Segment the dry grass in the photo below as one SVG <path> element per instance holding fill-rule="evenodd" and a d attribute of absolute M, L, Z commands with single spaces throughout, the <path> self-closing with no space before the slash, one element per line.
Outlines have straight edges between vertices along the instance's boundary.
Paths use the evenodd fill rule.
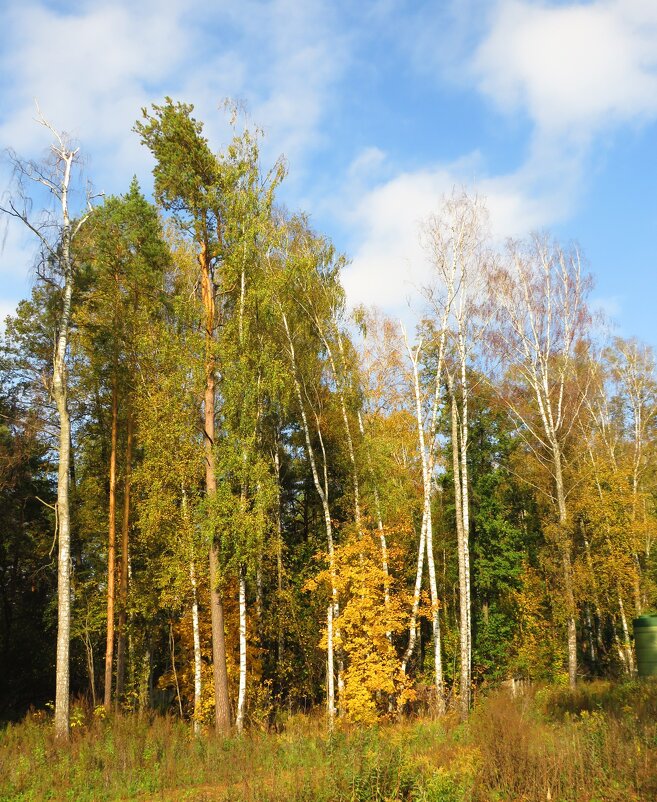
<path fill-rule="evenodd" d="M 0 731 L 0 800 L 160 800 L 196 802 L 276 802 L 284 800 L 315 802 L 385 802 L 396 799 L 411 802 L 591 802 L 632 802 L 657 799 L 657 684 L 582 685 L 575 693 L 547 688 L 516 700 L 500 693 L 483 699 L 465 726 L 448 716 L 440 721 L 416 720 L 365 730 L 342 730 L 329 737 L 320 717 L 297 716 L 289 720 L 282 734 L 252 733 L 243 738 L 217 739 L 209 732 L 196 739 L 187 724 L 172 718 L 117 715 L 105 721 L 78 713 L 70 744 L 60 749 L 53 740 L 51 722 L 42 714 L 32 714 L 23 722 Z"/>

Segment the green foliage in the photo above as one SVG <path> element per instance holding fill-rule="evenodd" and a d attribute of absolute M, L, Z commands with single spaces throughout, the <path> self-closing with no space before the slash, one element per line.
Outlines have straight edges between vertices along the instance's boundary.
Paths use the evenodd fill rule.
<path fill-rule="evenodd" d="M 199 602 L 202 682 L 200 722 L 211 719 L 213 692 L 208 551 L 217 552 L 231 693 L 238 682 L 238 577 L 246 577 L 248 722 L 262 731 L 325 702 L 327 666 L 322 635 L 329 598 L 336 600 L 335 641 L 344 722 L 372 727 L 411 700 L 419 711 L 432 695 L 431 607 L 422 577 L 416 647 L 403 673 L 423 509 L 423 481 L 411 380 L 397 323 L 363 308 L 350 321 L 340 276 L 348 260 L 301 214 L 279 209 L 275 197 L 286 167 L 281 159 L 267 172 L 260 165 L 260 133 L 231 122 L 232 136 L 223 151 L 213 151 L 191 106 L 168 99 L 144 112 L 135 129 L 154 158 L 154 206 L 147 201 L 134 178 L 125 195 L 108 198 L 90 215 L 74 242 L 76 269 L 68 366 L 68 401 L 72 415 L 73 607 L 72 688 L 94 698 L 99 679 L 108 577 L 106 573 L 109 534 L 110 452 L 117 456 L 116 508 L 125 507 L 129 550 L 129 597 L 127 605 L 128 678 L 124 709 L 176 711 L 185 719 L 192 715 L 194 688 L 193 598 Z M 557 515 L 555 442 L 532 436 L 531 426 L 542 432 L 539 408 L 523 368 L 502 374 L 488 364 L 505 335 L 503 327 L 466 348 L 468 388 L 469 529 L 474 683 L 485 690 L 513 676 L 562 684 L 566 679 L 565 627 L 573 611 L 567 586 L 572 588 L 579 629 L 580 674 L 599 675 L 630 671 L 633 650 L 625 631 L 631 615 L 657 601 L 657 553 L 652 544 L 657 508 L 657 385 L 650 351 L 620 339 L 596 355 L 584 339 L 572 348 L 564 388 L 547 392 L 560 412 L 562 475 L 567 491 Z M 54 638 L 53 503 L 52 349 L 62 289 L 42 281 L 8 322 L 0 362 L 0 592 L 6 613 L 0 624 L 0 674 L 18 665 L 2 715 L 13 716 L 46 696 Z M 434 308 L 420 324 L 420 416 L 427 430 L 434 398 L 438 424 L 432 492 L 433 539 L 446 699 L 453 701 L 459 670 L 459 568 L 448 405 L 437 369 L 437 344 L 445 334 L 447 364 L 451 367 L 459 332 L 440 332 Z M 401 797 L 459 799 L 475 793 L 479 744 L 462 760 L 408 781 L 405 751 L 384 752 L 379 743 L 362 746 L 362 759 L 340 791 L 343 799 Z M 514 274 L 491 270 L 480 300 L 498 298 L 496 281 L 515 282 Z M 554 378 L 565 368 L 563 354 L 550 353 L 544 366 Z M 541 281 L 532 277 L 529 300 L 540 310 Z M 529 261 L 537 255 L 537 240 L 516 253 Z M 531 768 L 541 758 L 520 744 L 518 748 Z M 48 644 L 30 663 L 29 655 L 44 633 Z M 311 799 L 318 789 L 310 783 L 294 792 Z M 148 757 L 164 763 L 160 743 Z M 565 306 L 558 336 L 565 339 Z"/>

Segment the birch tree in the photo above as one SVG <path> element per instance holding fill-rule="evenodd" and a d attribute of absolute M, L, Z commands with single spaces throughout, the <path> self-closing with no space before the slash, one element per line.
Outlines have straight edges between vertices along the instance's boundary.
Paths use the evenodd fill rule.
<path fill-rule="evenodd" d="M 460 694 L 461 714 L 465 719 L 470 709 L 472 649 L 469 472 L 468 452 L 469 442 L 470 369 L 481 344 L 489 316 L 485 308 L 485 288 L 491 257 L 488 251 L 487 212 L 481 200 L 463 193 L 454 193 L 444 204 L 439 214 L 429 221 L 426 232 L 432 261 L 433 282 L 425 291 L 438 323 L 438 371 L 443 368 L 446 335 L 450 358 L 445 361 L 445 376 L 449 398 L 451 429 L 452 463 L 455 488 L 456 525 L 459 571 L 460 625 Z"/>
<path fill-rule="evenodd" d="M 269 248 L 267 255 L 269 273 L 276 282 L 276 300 L 295 398 L 297 404 L 314 486 L 322 506 L 327 548 L 331 598 L 327 608 L 327 711 L 329 727 L 332 727 L 337 712 L 336 701 L 336 664 L 334 623 L 340 613 L 336 575 L 334 539 L 329 482 L 329 470 L 322 432 L 318 405 L 312 403 L 319 398 L 307 385 L 313 373 L 315 382 L 321 378 L 321 368 L 317 365 L 311 366 L 312 374 L 301 369 L 317 353 L 313 348 L 304 350 L 303 357 L 299 352 L 300 344 L 307 345 L 308 325 L 312 320 L 294 302 L 294 293 L 312 280 L 334 282 L 338 273 L 332 261 L 332 250 L 323 248 L 320 242 L 314 241 L 303 220 L 297 219 L 278 226 L 276 247 Z M 341 659 L 338 655 L 338 696 L 342 682 Z"/>
<path fill-rule="evenodd" d="M 590 282 L 582 268 L 579 251 L 575 248 L 567 250 L 543 237 L 535 236 L 526 243 L 510 242 L 506 259 L 491 276 L 489 287 L 495 310 L 493 341 L 503 367 L 504 399 L 515 416 L 528 448 L 551 477 L 551 487 L 545 492 L 555 514 L 554 541 L 561 565 L 567 632 L 568 673 L 570 686 L 574 688 L 577 678 L 577 612 L 572 561 L 573 542 L 567 503 L 570 490 L 567 470 L 569 454 L 568 450 L 587 390 L 586 384 L 575 382 L 578 350 L 587 335 L 590 318 L 586 303 Z"/>
<path fill-rule="evenodd" d="M 623 401 L 626 424 L 629 431 L 629 464 L 632 499 L 632 511 L 631 520 L 635 541 L 633 556 L 635 564 L 634 599 L 635 613 L 640 616 L 646 605 L 646 597 L 641 586 L 642 562 L 646 563 L 650 556 L 653 536 L 647 513 L 648 502 L 644 489 L 644 478 L 655 461 L 651 437 L 657 418 L 657 382 L 655 376 L 655 360 L 651 349 L 635 340 L 616 338 L 611 349 L 607 352 L 612 373 L 619 390 L 619 396 Z"/>
<path fill-rule="evenodd" d="M 75 174 L 79 164 L 79 148 L 74 147 L 66 135 L 57 131 L 38 110 L 37 120 L 53 138 L 48 158 L 43 163 L 21 160 L 11 151 L 9 155 L 14 168 L 16 192 L 2 203 L 0 211 L 22 222 L 36 238 L 40 248 L 43 269 L 42 278 L 49 272 L 53 273 L 61 291 L 61 304 L 55 332 L 51 376 L 48 380 L 50 392 L 55 403 L 59 422 L 57 497 L 58 574 L 57 639 L 55 713 L 55 733 L 58 740 L 67 740 L 69 733 L 69 699 L 70 669 L 69 662 L 71 619 L 71 528 L 70 505 L 71 433 L 68 393 L 67 354 L 73 308 L 73 291 L 76 275 L 76 265 L 73 253 L 73 241 L 87 218 L 87 212 L 77 217 L 71 206 L 71 194 L 75 187 Z M 46 190 L 57 210 L 39 217 L 34 215 L 29 186 Z"/>

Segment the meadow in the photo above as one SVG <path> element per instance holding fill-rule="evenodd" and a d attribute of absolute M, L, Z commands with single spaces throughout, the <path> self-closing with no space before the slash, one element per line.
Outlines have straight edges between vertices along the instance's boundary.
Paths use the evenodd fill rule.
<path fill-rule="evenodd" d="M 70 745 L 56 745 L 49 713 L 33 710 L 21 723 L 8 725 L 0 731 L 0 799 L 4 802 L 146 800 L 201 802 L 386 802 L 393 799 L 419 802 L 637 802 L 657 799 L 657 683 L 596 683 L 580 686 L 576 691 L 547 687 L 531 689 L 517 698 L 499 690 L 479 699 L 469 720 L 461 724 L 454 712 L 440 718 L 417 716 L 371 728 L 339 727 L 328 735 L 323 715 L 292 715 L 272 731 L 251 731 L 241 736 L 218 738 L 210 731 L 194 736 L 189 724 L 170 716 L 111 715 L 105 719 L 79 705 L 74 708 Z"/>

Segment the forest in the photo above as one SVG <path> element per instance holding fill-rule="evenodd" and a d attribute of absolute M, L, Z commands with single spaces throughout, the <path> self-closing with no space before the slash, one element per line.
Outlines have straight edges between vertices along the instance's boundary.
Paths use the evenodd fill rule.
<path fill-rule="evenodd" d="M 655 759 L 657 694 L 637 682 L 632 619 L 656 608 L 657 386 L 651 347 L 616 335 L 591 302 L 592 276 L 579 246 L 555 240 L 548 232 L 500 243 L 491 233 L 485 198 L 455 188 L 419 229 L 431 277 L 423 289 L 424 311 L 413 322 L 390 319 L 374 307 L 350 308 L 340 273 L 349 262 L 303 213 L 284 209 L 276 194 L 286 175 L 285 160 L 262 166 L 261 133 L 231 116 L 232 138 L 220 151 L 206 139 L 192 106 L 172 100 L 144 109 L 133 130 L 153 159 L 153 188 L 127 181 L 123 196 L 95 197 L 85 190 L 81 151 L 50 127 L 53 145 L 42 163 L 23 160 L 10 150 L 15 181 L 0 210 L 28 227 L 36 252 L 32 295 L 7 319 L 0 353 L 0 746 L 8 753 L 40 726 L 51 756 L 72 748 L 83 731 L 97 736 L 103 727 L 169 727 L 163 743 L 186 743 L 190 733 L 220 760 L 219 736 L 261 755 L 277 748 L 258 738 L 314 727 L 312 737 L 346 755 L 380 753 L 378 784 L 385 766 L 395 765 L 382 727 L 431 756 L 429 730 L 404 730 L 412 720 L 431 730 L 431 739 L 477 725 L 479 757 L 472 762 L 482 771 L 491 735 L 520 727 L 499 694 L 509 694 L 520 722 L 530 704 L 566 714 L 562 724 L 596 739 L 600 750 L 573 780 L 584 795 L 586 771 L 594 773 L 625 741 L 606 727 L 592 734 L 611 697 L 621 715 L 648 711 L 634 728 L 646 738 L 643 752 L 627 747 L 628 763 Z M 651 799 L 655 772 L 632 763 L 633 797 L 627 788 L 598 797 L 573 794 L 546 770 L 540 790 L 511 786 L 497 797 L 466 789 L 465 774 L 443 769 L 412 788 L 400 767 L 380 795 L 356 795 L 355 779 L 335 799 Z M 334 799 L 300 786 L 244 799 Z M 8 799 L 42 798 L 28 795 L 18 778 L 2 775 Z M 490 788 L 502 788 L 502 773 L 489 778 Z"/>

